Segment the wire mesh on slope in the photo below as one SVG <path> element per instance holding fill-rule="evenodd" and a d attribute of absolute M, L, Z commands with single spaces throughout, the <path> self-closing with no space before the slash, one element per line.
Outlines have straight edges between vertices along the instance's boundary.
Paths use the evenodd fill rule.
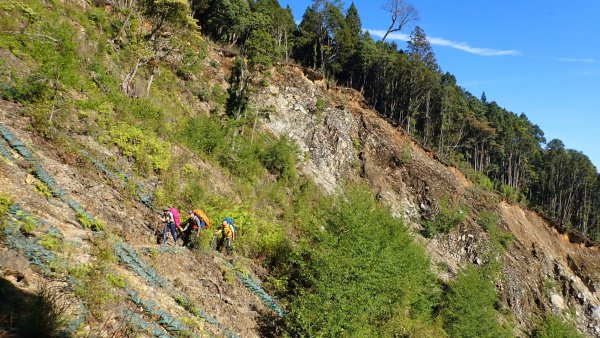
<path fill-rule="evenodd" d="M 54 196 L 60 199 L 72 208 L 76 212 L 83 215 L 91 220 L 94 219 L 80 204 L 68 196 L 59 186 L 51 175 L 46 171 L 41 163 L 25 145 L 9 131 L 7 127 L 0 122 L 0 135 L 9 145 L 13 149 L 25 159 L 32 164 L 34 175 L 41 181 L 46 184 Z"/>

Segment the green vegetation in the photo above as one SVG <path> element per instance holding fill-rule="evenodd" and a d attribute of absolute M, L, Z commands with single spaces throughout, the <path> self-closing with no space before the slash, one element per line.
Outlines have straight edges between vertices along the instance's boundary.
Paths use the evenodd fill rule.
<path fill-rule="evenodd" d="M 43 182 L 41 180 L 37 179 L 34 182 L 35 186 L 35 190 L 47 198 L 49 198 L 53 196 L 53 194 L 49 187 Z"/>
<path fill-rule="evenodd" d="M 63 241 L 63 237 L 54 232 L 48 232 L 40 236 L 38 243 L 41 245 L 46 249 L 51 251 L 58 252 L 62 251 L 64 245 Z"/>
<path fill-rule="evenodd" d="M 0 50 L 12 53 L 22 64 L 13 65 L 2 59 L 0 74 L 0 97 L 23 104 L 23 113 L 32 120 L 32 130 L 60 145 L 61 134 L 89 136 L 115 149 L 134 163 L 134 172 L 156 183 L 154 206 L 200 207 L 206 210 L 216 227 L 225 216 L 234 218 L 238 227 L 235 254 L 263 262 L 270 274 L 267 285 L 279 296 L 289 313 L 281 327 L 290 336 L 423 336 L 447 337 L 512 336 L 499 309 L 494 283 L 494 267 L 468 268 L 446 286 L 434 277 L 425 249 L 413 241 L 403 224 L 380 205 L 364 187 L 354 187 L 326 197 L 312 181 L 298 172 L 299 150 L 290 138 L 267 135 L 257 125 L 261 113 L 250 104 L 253 92 L 269 83 L 271 75 L 261 72 L 277 62 L 294 57 L 299 64 L 320 70 L 327 78 L 358 89 L 382 115 L 443 156 L 472 165 L 469 177 L 484 190 L 499 189 L 508 200 L 521 201 L 525 195 L 555 217 L 570 215 L 572 224 L 598 224 L 597 201 L 594 197 L 598 182 L 583 156 L 551 142 L 545 150 L 538 145 L 544 134 L 523 115 L 518 116 L 461 90 L 451 73 L 441 74 L 422 29 L 415 27 L 408 50 L 402 53 L 388 43 L 376 42 L 362 31 L 357 9 L 351 5 L 345 16 L 332 1 L 315 1 L 297 28 L 290 10 L 282 8 L 274 1 L 192 1 L 191 6 L 205 33 L 243 54 L 233 60 L 227 86 L 222 84 L 217 60 L 207 60 L 207 45 L 190 19 L 190 3 L 180 0 L 142 0 L 137 8 L 120 1 L 109 11 L 91 6 L 84 11 L 76 2 L 0 1 Z M 91 236 L 92 250 L 89 264 L 69 268 L 69 275 L 76 279 L 74 290 L 99 322 L 121 295 L 128 282 L 113 271 L 115 236 L 102 221 L 80 212 L 76 217 L 84 228 L 102 232 Z M 466 207 L 444 198 L 434 221 L 424 223 L 426 236 L 449 232 L 466 219 Z M 493 240 L 505 248 L 511 240 L 499 228 L 496 214 L 482 213 L 479 222 Z M 560 210 L 546 202 L 568 190 L 573 192 L 572 210 Z M 39 241 L 47 250 L 60 251 L 64 244 L 58 237 L 46 233 Z M 314 100 L 319 121 L 326 107 L 335 104 L 320 96 Z M 32 235 L 36 223 L 22 214 L 21 231 Z M 212 233 L 204 231 L 196 248 L 208 251 Z M 194 316 L 200 315 L 197 306 L 182 298 L 176 301 Z M 5 215 L 13 200 L 0 193 L 0 216 Z M 410 162 L 410 146 L 406 143 L 398 153 L 402 165 Z M 557 176 L 548 175 L 552 172 L 568 172 L 580 179 L 577 184 Z M 124 191 L 131 196 L 136 193 L 136 177 L 128 179 Z M 549 318 L 538 332 L 550 332 L 558 325 Z M 226 282 L 235 282 L 235 269 L 222 269 Z M 49 197 L 47 185 L 36 185 L 39 192 Z M 198 157 L 216 172 L 196 164 Z M 353 140 L 357 152 L 363 148 L 358 140 Z M 590 233 L 599 233 L 597 226 L 591 225 Z"/>
<path fill-rule="evenodd" d="M 88 215 L 81 212 L 79 212 L 76 214 L 78 222 L 86 229 L 89 229 L 93 231 L 100 231 L 106 228 L 106 224 L 101 220 L 94 217 L 90 218 Z"/>
<path fill-rule="evenodd" d="M 142 169 L 148 171 L 155 171 L 168 170 L 171 158 L 170 151 L 170 144 L 154 136 L 148 132 L 133 126 L 122 124 L 112 128 L 109 133 L 112 141 L 122 150 L 123 155 L 133 157 Z"/>
<path fill-rule="evenodd" d="M 37 220 L 31 215 L 27 214 L 22 210 L 18 210 L 15 215 L 17 219 L 17 223 L 21 232 L 25 235 L 30 236 L 32 236 L 37 228 Z"/>
<path fill-rule="evenodd" d="M 13 205 L 14 201 L 12 197 L 2 192 L 0 192 L 0 220 L 2 220 L 5 215 L 8 214 L 9 208 Z"/>
<path fill-rule="evenodd" d="M 478 222 L 481 227 L 489 234 L 492 244 L 496 246 L 496 249 L 506 249 L 512 241 L 514 239 L 512 233 L 504 231 L 499 228 L 499 219 L 496 213 L 489 211 L 483 211 L 479 216 Z"/>
<path fill-rule="evenodd" d="M 292 278 L 286 283 L 299 290 L 292 290 L 290 313 L 286 324 L 291 335 L 304 336 L 373 336 L 409 334 L 406 329 L 426 323 L 433 325 L 433 307 L 438 303 L 441 292 L 429 267 L 429 260 L 422 247 L 415 244 L 401 222 L 390 216 L 389 211 L 378 205 L 370 194 L 361 189 L 353 188 L 345 194 L 326 212 L 322 230 L 312 231 L 319 246 L 315 249 L 304 248 L 293 261 L 300 271 L 291 274 Z M 403 320 L 398 320 L 397 316 L 402 316 Z"/>
<path fill-rule="evenodd" d="M 466 216 L 463 206 L 459 205 L 452 205 L 447 196 L 440 201 L 440 210 L 433 221 L 426 221 L 424 224 L 424 235 L 427 237 L 432 237 L 436 234 L 441 233 L 447 233 L 453 229 L 465 220 Z"/>
<path fill-rule="evenodd" d="M 74 294 L 82 300 L 95 318 L 102 320 L 105 312 L 115 304 L 121 301 L 121 296 L 115 288 L 122 288 L 121 283 L 118 276 L 112 274 L 112 269 L 104 262 L 84 264 L 73 267 L 68 270 L 69 275 L 76 281 L 73 290 Z"/>
<path fill-rule="evenodd" d="M 568 323 L 555 316 L 551 315 L 543 319 L 539 327 L 535 329 L 533 333 L 533 337 L 538 338 L 583 338 L 584 336 L 577 329 L 572 323 Z"/>
<path fill-rule="evenodd" d="M 444 321 L 444 326 L 451 337 L 509 337 L 513 336 L 508 326 L 501 324 L 500 320 L 501 316 L 497 309 L 499 300 L 493 283 L 485 274 L 485 270 L 481 268 L 469 267 L 465 271 L 461 272 L 457 278 L 448 285 L 448 290 L 444 297 L 444 303 L 442 314 Z"/>

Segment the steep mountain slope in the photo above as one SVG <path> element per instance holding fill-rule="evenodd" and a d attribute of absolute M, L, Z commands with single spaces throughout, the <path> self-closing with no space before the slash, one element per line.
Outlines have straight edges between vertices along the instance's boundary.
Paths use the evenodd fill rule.
<path fill-rule="evenodd" d="M 457 169 L 438 162 L 431 153 L 421 148 L 402 131 L 392 127 L 368 107 L 356 91 L 340 88 L 330 88 L 321 81 L 312 81 L 302 74 L 302 68 L 282 67 L 274 78 L 274 83 L 259 94 L 253 102 L 260 109 L 275 108 L 265 121 L 264 127 L 281 136 L 287 135 L 294 139 L 308 155 L 304 167 L 304 171 L 329 191 L 333 191 L 347 180 L 364 180 L 390 209 L 418 229 L 422 223 L 438 215 L 446 198 L 463 205 L 468 217 L 459 227 L 447 235 L 439 235 L 430 240 L 425 240 L 433 260 L 444 263 L 447 270 L 439 272 L 449 278 L 468 263 L 480 264 L 487 259 L 493 241 L 477 222 L 482 213 L 491 211 L 499 215 L 500 227 L 515 237 L 502 255 L 503 267 L 502 280 L 497 286 L 521 328 L 532 329 L 539 316 L 549 312 L 573 317 L 581 330 L 595 336 L 600 336 L 600 301 L 599 297 L 600 275 L 600 248 L 579 243 L 576 238 L 559 234 L 550 222 L 518 205 L 511 205 L 472 183 Z"/>
<path fill-rule="evenodd" d="M 0 208 L 3 231 L 0 247 L 1 292 L 0 313 L 18 318 L 17 323 L 26 323 L 34 301 L 42 299 L 67 313 L 66 334 L 121 336 L 256 336 L 281 335 L 282 307 L 259 286 L 265 281 L 271 293 L 287 291 L 285 278 L 276 279 L 268 261 L 301 240 L 313 244 L 297 219 L 312 214 L 310 202 L 304 214 L 288 216 L 299 184 L 318 197 L 322 190 L 334 197 L 349 183 L 365 183 L 372 195 L 412 229 L 415 239 L 427 247 L 440 278 L 449 283 L 469 265 L 500 266 L 502 278 L 495 285 L 503 300 L 498 307 L 517 321 L 516 335 L 527 336 L 541 318 L 551 313 L 575 321 L 582 332 L 600 337 L 600 251 L 558 233 L 540 215 L 508 203 L 466 178 L 459 169 L 442 163 L 403 132 L 382 119 L 354 90 L 332 87 L 316 72 L 288 64 L 262 70 L 245 84 L 252 88 L 248 110 L 231 114 L 232 98 L 242 91 L 235 82 L 236 53 L 212 45 L 195 33 L 180 37 L 175 30 L 163 32 L 155 41 L 146 37 L 152 23 L 141 18 L 127 27 L 128 13 L 105 3 L 96 6 L 83 1 L 58 1 L 41 4 L 31 1 L 34 11 L 45 13 L 33 34 L 25 15 L 1 14 L 2 23 L 16 33 L 3 36 L 0 55 L 3 66 L 0 108 Z M 159 246 L 162 226 L 155 209 L 164 204 L 209 208 L 214 221 L 234 213 L 240 229 L 238 252 L 230 258 L 209 249 L 212 232 L 205 232 L 201 249 Z M 276 166 L 271 165 L 269 150 L 288 137 L 301 149 L 298 158 L 277 155 Z M 1 335 L 36 334 L 27 327 L 16 327 L 0 315 Z M 60 298 L 48 298 L 39 285 L 53 289 Z M 300 257 L 291 263 L 301 265 L 313 257 Z M 309 222 L 315 233 L 327 231 Z M 130 33 L 115 30 L 125 26 Z M 296 169 L 305 174 L 297 178 Z"/>
<path fill-rule="evenodd" d="M 230 259 L 217 255 L 194 254 L 181 247 L 162 247 L 156 244 L 156 235 L 161 227 L 157 215 L 141 203 L 128 197 L 121 179 L 107 174 L 123 162 L 105 165 L 98 159 L 114 154 L 91 139 L 79 140 L 106 154 L 95 158 L 95 164 L 72 162 L 74 155 L 47 142 L 28 131 L 29 120 L 16 115 L 20 107 L 3 100 L 0 117 L 3 138 L 0 144 L 10 159 L 5 158 L 0 165 L 2 191 L 11 193 L 18 205 L 11 209 L 13 223 L 27 219 L 37 225 L 28 238 L 8 227 L 5 235 L 6 239 L 1 252 L 3 277 L 25 291 L 35 293 L 38 286 L 45 280 L 61 287 L 61 295 L 67 296 L 73 293 L 82 299 L 84 307 L 70 306 L 71 317 L 87 320 L 92 332 L 129 335 L 131 330 L 147 331 L 159 336 L 168 335 L 187 335 L 195 332 L 202 335 L 259 336 L 261 323 L 274 315 L 254 292 L 257 285 L 247 277 L 249 272 L 233 266 Z M 108 233 L 95 233 L 82 227 L 81 211 L 75 211 L 79 207 L 95 217 L 104 220 Z M 53 253 L 33 240 L 37 237 L 46 238 L 49 233 L 58 234 L 61 252 Z M 55 190 L 44 195 L 36 187 L 44 186 L 43 177 L 63 191 L 57 194 Z M 88 275 L 78 281 L 58 279 L 54 276 L 66 270 L 77 277 Z M 36 273 L 25 265 L 16 268 L 11 261 L 28 261 L 37 263 Z M 107 322 L 97 323 L 88 314 L 89 310 Z M 28 159 L 21 151 L 33 155 Z M 106 275 L 111 276 L 108 284 L 105 279 Z M 82 296 L 81 292 L 93 295 Z"/>

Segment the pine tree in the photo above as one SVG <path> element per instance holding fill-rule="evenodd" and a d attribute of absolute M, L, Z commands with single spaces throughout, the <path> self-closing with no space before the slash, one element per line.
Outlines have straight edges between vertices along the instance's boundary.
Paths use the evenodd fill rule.
<path fill-rule="evenodd" d="M 408 53 L 412 60 L 419 60 L 425 64 L 429 69 L 435 71 L 439 71 L 439 67 L 431 46 L 428 40 L 424 31 L 420 26 L 416 26 L 411 34 L 410 39 L 407 43 Z"/>

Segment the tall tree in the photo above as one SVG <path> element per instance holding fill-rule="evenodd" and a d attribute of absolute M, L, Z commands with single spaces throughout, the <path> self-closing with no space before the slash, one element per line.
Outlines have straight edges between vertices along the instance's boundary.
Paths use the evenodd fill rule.
<path fill-rule="evenodd" d="M 419 60 L 432 71 L 438 71 L 439 69 L 435 55 L 431 46 L 424 31 L 420 26 L 416 26 L 410 36 L 410 40 L 407 42 L 407 46 L 409 57 L 414 60 Z"/>
<path fill-rule="evenodd" d="M 412 22 L 417 21 L 419 17 L 417 11 L 414 7 L 403 0 L 389 0 L 383 5 L 383 9 L 390 12 L 392 21 L 388 29 L 382 39 L 384 42 L 386 38 L 391 32 L 401 31 L 404 27 Z"/>

